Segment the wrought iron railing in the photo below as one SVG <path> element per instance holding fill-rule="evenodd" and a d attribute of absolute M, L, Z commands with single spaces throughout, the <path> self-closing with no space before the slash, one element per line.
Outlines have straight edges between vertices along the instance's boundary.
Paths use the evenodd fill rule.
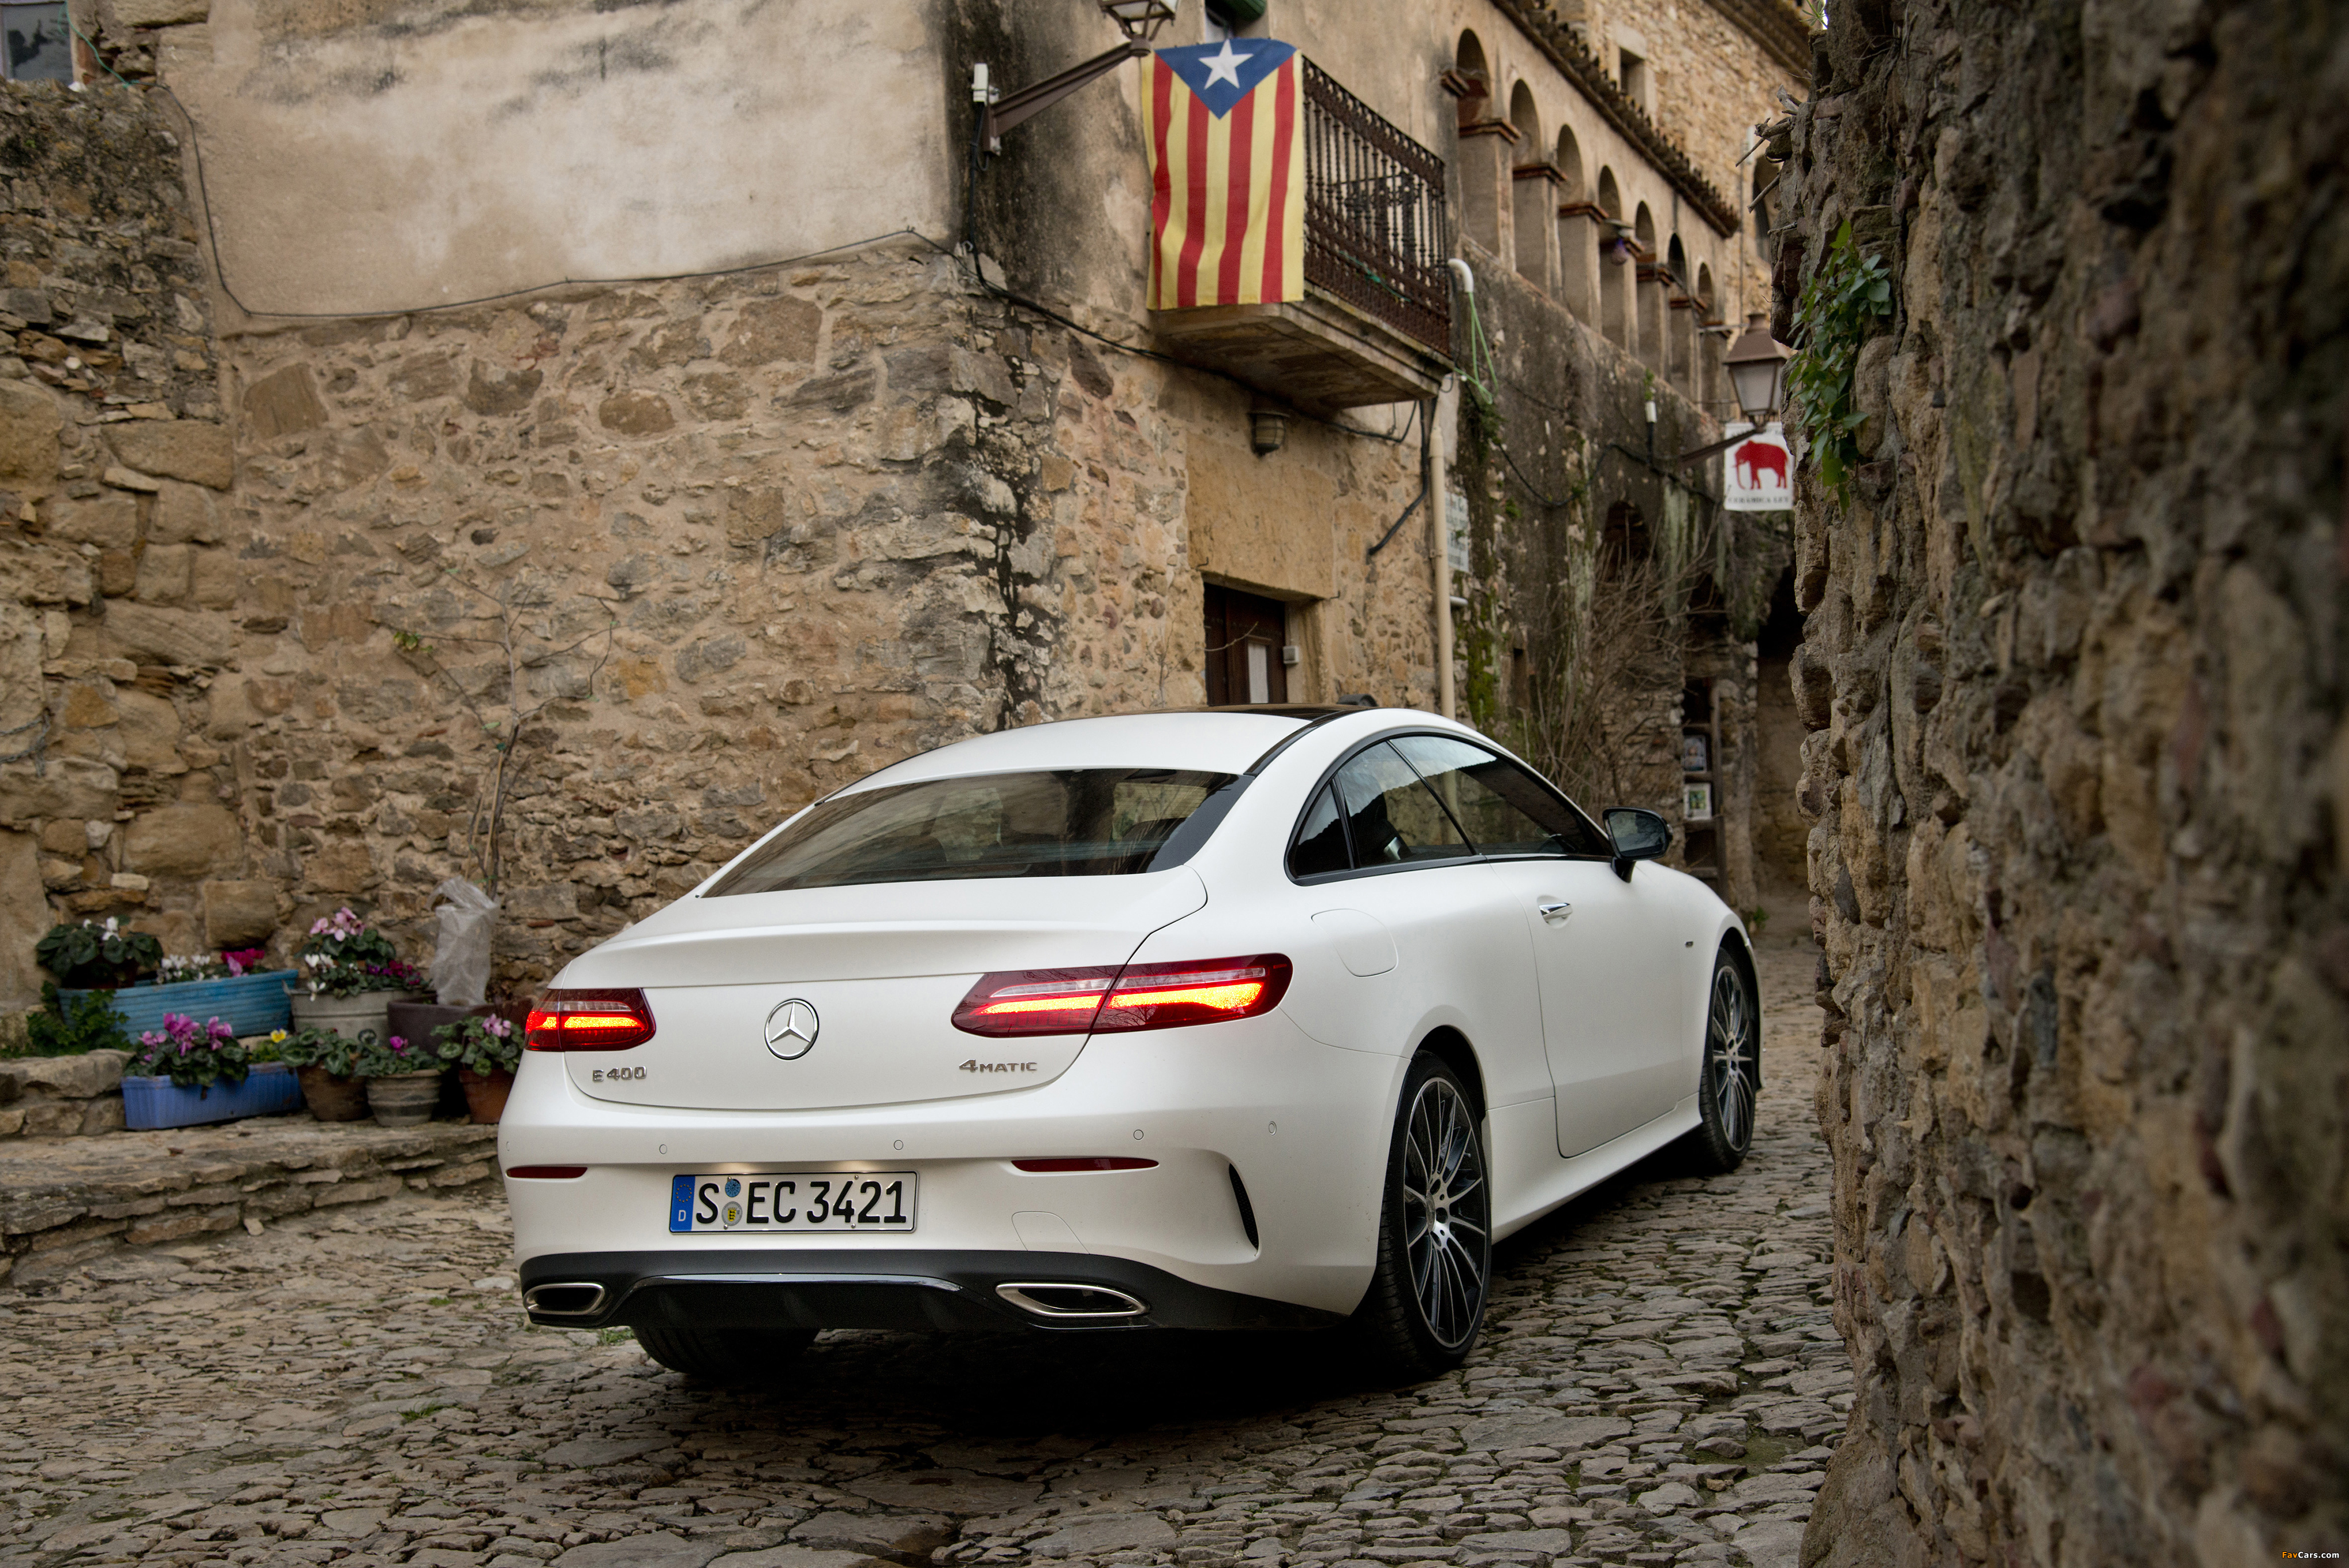
<path fill-rule="evenodd" d="M 1448 358 L 1452 340 L 1450 290 L 1446 272 L 1451 239 L 1442 160 L 1368 107 L 1308 59 L 1303 62 L 1307 149 L 1306 281 Z"/>

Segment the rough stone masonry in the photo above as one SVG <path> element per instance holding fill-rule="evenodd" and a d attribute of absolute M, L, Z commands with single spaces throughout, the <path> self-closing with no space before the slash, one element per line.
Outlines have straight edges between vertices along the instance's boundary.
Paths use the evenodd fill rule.
<path fill-rule="evenodd" d="M 2349 11 L 2326 3 L 2048 0 L 2002 6 L 1861 1 L 1835 9 L 1810 102 L 1784 136 L 1795 226 L 1779 266 L 1780 322 L 1841 225 L 1892 266 L 1896 308 L 1856 361 L 1865 458 L 1847 504 L 1812 486 L 1801 499 L 1796 579 L 1807 639 L 1795 661 L 1814 902 L 1831 992 L 1818 1108 L 1837 1161 L 1837 1310 L 1861 1383 L 1852 1427 L 1811 1523 L 1806 1563 L 2237 1563 L 2349 1547 L 2349 726 L 2343 725 L 2344 426 L 2349 412 Z"/>

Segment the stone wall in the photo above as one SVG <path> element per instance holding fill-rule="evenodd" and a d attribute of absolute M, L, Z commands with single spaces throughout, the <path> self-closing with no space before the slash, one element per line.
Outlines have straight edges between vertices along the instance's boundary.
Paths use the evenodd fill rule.
<path fill-rule="evenodd" d="M 514 306 L 239 336 L 231 348 L 243 449 L 233 519 L 245 566 L 236 612 L 239 673 L 216 689 L 212 732 L 239 748 L 239 803 L 257 867 L 319 908 L 357 898 L 397 921 L 417 920 L 434 885 L 477 859 L 476 803 L 488 798 L 516 708 L 537 715 L 511 760 L 501 964 L 519 982 L 682 893 L 790 811 L 907 753 L 1014 722 L 1202 701 L 1204 624 L 1187 524 L 1192 489 L 1296 486 L 1314 499 L 1323 561 L 1360 556 L 1416 486 L 1417 451 L 1309 426 L 1269 458 L 1247 455 L 1244 393 L 1195 373 L 1116 355 L 978 296 L 951 257 L 904 243 L 830 263 L 709 282 L 554 292 Z M 1426 704 L 1432 689 L 1424 556 L 1410 574 L 1321 583 L 1315 684 Z M 514 607 L 520 673 L 509 675 L 502 605 Z"/>
<path fill-rule="evenodd" d="M 1769 584 L 1784 572 L 1785 553 L 1764 523 L 1718 508 L 1719 462 L 1677 467 L 1671 457 L 1715 439 L 1719 427 L 1692 400 L 1472 241 L 1462 244 L 1478 279 L 1478 318 L 1491 343 L 1492 418 L 1465 416 L 1453 481 L 1469 504 L 1468 569 L 1456 574 L 1464 717 L 1506 741 L 1563 783 L 1588 811 L 1626 805 L 1661 811 L 1677 829 L 1669 864 L 1683 865 L 1688 847 L 1680 751 L 1682 691 L 1691 680 L 1711 680 L 1719 712 L 1723 753 L 1716 761 L 1717 891 L 1741 911 L 1758 902 L 1752 839 L 1756 753 L 1754 630 Z M 1604 711 L 1600 723 L 1579 731 L 1563 714 L 1594 691 Z M 1632 659 L 1605 643 L 1648 644 Z M 1644 414 L 1651 398 L 1661 416 L 1651 433 Z M 1623 575 L 1644 564 L 1652 576 Z"/>
<path fill-rule="evenodd" d="M 234 766 L 202 733 L 212 674 L 228 647 L 240 574 L 218 503 L 233 474 L 229 434 L 222 421 L 205 275 L 180 174 L 180 144 L 157 108 L 129 88 L 0 85 L 0 328 L 9 338 L 0 358 L 0 1003 L 21 1004 L 38 990 L 31 945 L 54 917 L 47 894 L 67 913 L 133 913 L 148 907 L 154 876 L 234 875 Z"/>
<path fill-rule="evenodd" d="M 2349 419 L 2349 11 L 2282 0 L 2201 7 L 2053 1 L 1971 10 L 1870 2 L 1836 9 L 1812 103 L 1790 136 L 1806 269 L 1844 222 L 1894 266 L 1897 308 L 1857 359 L 1866 462 L 1847 507 L 1806 485 L 1795 569 L 1807 639 L 1795 659 L 1816 911 L 1832 1001 L 1818 1110 L 1837 1158 L 1837 1312 L 1862 1383 L 1852 1427 L 1811 1523 L 1806 1563 L 2245 1563 L 2343 1545 L 2349 1519 L 2349 725 L 2344 725 L 2344 421 Z"/>

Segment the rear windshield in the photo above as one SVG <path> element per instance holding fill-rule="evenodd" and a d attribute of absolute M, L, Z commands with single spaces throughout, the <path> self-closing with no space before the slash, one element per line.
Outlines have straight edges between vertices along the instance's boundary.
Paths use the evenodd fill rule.
<path fill-rule="evenodd" d="M 1157 769 L 1089 769 L 1015 773 L 933 780 L 863 791 L 824 800 L 723 876 L 708 897 L 893 882 L 1135 874 L 1149 870 L 1177 830 L 1234 775 Z"/>

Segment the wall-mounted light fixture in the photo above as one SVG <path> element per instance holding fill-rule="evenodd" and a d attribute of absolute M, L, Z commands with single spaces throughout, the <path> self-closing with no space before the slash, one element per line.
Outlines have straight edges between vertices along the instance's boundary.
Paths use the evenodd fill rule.
<path fill-rule="evenodd" d="M 1276 409 L 1259 407 L 1251 410 L 1250 416 L 1252 447 L 1257 455 L 1260 457 L 1284 447 L 1290 416 L 1285 411 Z"/>
<path fill-rule="evenodd" d="M 1601 242 L 1601 256 L 1609 265 L 1624 265 L 1637 255 L 1637 248 L 1632 238 L 1634 232 L 1632 224 L 1619 219 L 1607 219 L 1607 223 L 1612 234 Z"/>
<path fill-rule="evenodd" d="M 988 154 L 1000 153 L 1000 137 L 1028 119 L 1061 100 L 1130 59 L 1145 58 L 1152 53 L 1150 42 L 1166 24 L 1175 19 L 1179 0 L 1095 0 L 1102 13 L 1118 25 L 1126 40 L 1120 46 L 1030 88 L 1005 95 L 990 84 L 987 65 L 975 66 L 971 96 L 981 107 L 981 147 Z"/>

